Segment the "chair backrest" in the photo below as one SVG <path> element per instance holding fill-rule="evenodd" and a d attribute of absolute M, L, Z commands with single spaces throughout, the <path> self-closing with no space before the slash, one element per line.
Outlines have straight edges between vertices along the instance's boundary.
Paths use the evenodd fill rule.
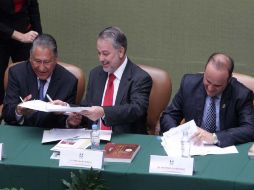
<path fill-rule="evenodd" d="M 137 65 L 140 67 L 148 73 L 152 78 L 153 83 L 149 99 L 149 103 L 147 119 L 147 123 L 148 133 L 151 134 L 158 134 L 160 129 L 159 126 L 159 122 L 160 116 L 162 112 L 167 106 L 169 102 L 171 96 L 172 90 L 172 86 L 171 79 L 168 73 L 168 72 L 165 71 L 161 69 L 146 65 Z"/>
<path fill-rule="evenodd" d="M 76 104 L 78 104 L 79 105 L 83 97 L 85 90 L 85 77 L 84 73 L 82 69 L 74 65 L 65 63 L 59 61 L 58 64 L 62 66 L 67 70 L 73 74 L 78 80 L 77 89 Z"/>
<path fill-rule="evenodd" d="M 233 77 L 234 77 L 240 82 L 246 86 L 248 88 L 253 91 L 254 94 L 254 77 L 248 75 L 237 73 L 233 73 Z M 253 106 L 254 104 L 254 96 L 253 98 Z"/>
<path fill-rule="evenodd" d="M 79 105 L 83 97 L 83 95 L 85 91 L 85 76 L 83 70 L 78 67 L 74 65 L 65 63 L 59 61 L 58 64 L 62 66 L 67 70 L 73 74 L 78 80 L 77 89 L 76 104 L 78 104 Z M 8 72 L 10 68 L 11 67 L 15 65 L 20 63 L 21 62 L 16 62 L 18 63 L 9 64 L 6 70 L 5 69 L 4 82 L 4 86 L 5 90 L 6 90 L 8 82 Z"/>

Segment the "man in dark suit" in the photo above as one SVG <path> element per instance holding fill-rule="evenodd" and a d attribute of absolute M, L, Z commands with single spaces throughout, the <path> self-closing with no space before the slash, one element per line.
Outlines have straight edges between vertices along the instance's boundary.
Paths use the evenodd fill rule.
<path fill-rule="evenodd" d="M 77 79 L 71 73 L 61 66 L 57 64 L 57 45 L 55 40 L 51 35 L 43 34 L 34 39 L 30 53 L 30 60 L 12 66 L 9 70 L 8 84 L 4 101 L 3 115 L 4 119 L 7 124 L 31 126 L 50 128 L 63 128 L 66 124 L 66 116 L 60 114 L 40 112 L 38 110 L 37 112 L 25 109 L 19 106 L 22 97 L 24 102 L 33 99 L 40 99 L 45 101 L 49 100 L 44 96 L 47 94 L 53 99 L 58 99 L 74 105 L 75 101 L 77 88 Z"/>
<path fill-rule="evenodd" d="M 199 128 L 192 138 L 198 144 L 204 141 L 210 144 L 215 144 L 221 147 L 252 141 L 254 140 L 254 122 L 253 99 L 253 92 L 240 83 L 234 78 L 232 76 L 234 65 L 232 58 L 222 53 L 214 53 L 209 58 L 205 68 L 204 74 L 188 74 L 183 77 L 180 88 L 169 107 L 165 111 L 162 116 L 160 121 L 161 127 L 161 132 L 165 132 L 171 128 L 178 126 L 183 118 L 187 121 L 194 119 Z M 211 105 L 215 105 L 213 109 Z"/>
<path fill-rule="evenodd" d="M 3 79 L 5 70 L 8 65 L 10 57 L 13 63 L 23 61 L 29 59 L 29 52 L 31 45 L 32 41 L 37 37 L 37 35 L 42 33 L 41 21 L 40 20 L 39 6 L 37 0 L 1 0 L 0 3 L 0 104 L 4 103 L 3 102 L 4 92 Z"/>
<path fill-rule="evenodd" d="M 91 106 L 88 111 L 83 111 L 81 114 L 90 120 L 87 121 L 90 128 L 93 122 L 99 120 L 99 125 L 101 129 L 112 129 L 114 133 L 140 133 L 144 134 L 147 133 L 145 125 L 150 92 L 152 84 L 152 80 L 148 73 L 147 73 L 128 59 L 126 55 L 127 45 L 127 40 L 125 35 L 118 27 L 109 27 L 100 32 L 97 39 L 97 48 L 99 60 L 102 64 L 93 69 L 90 73 L 85 100 L 80 104 L 83 106 Z M 77 113 L 68 118 L 67 123 L 71 126 L 76 126 L 80 124 L 81 118 Z M 109 93 L 109 87 L 110 82 L 114 87 L 113 92 Z M 110 104 L 108 102 L 109 98 L 108 94 L 112 95 Z M 114 78 L 111 80 L 111 76 Z"/>

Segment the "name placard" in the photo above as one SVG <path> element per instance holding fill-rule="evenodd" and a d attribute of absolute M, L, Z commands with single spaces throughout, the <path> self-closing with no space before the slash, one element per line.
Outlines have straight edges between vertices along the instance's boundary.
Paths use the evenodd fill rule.
<path fill-rule="evenodd" d="M 102 169 L 103 163 L 103 152 L 99 150 L 97 151 L 91 150 L 73 149 L 64 149 L 66 150 L 61 150 L 60 155 L 59 166 L 69 166 L 76 167 L 91 168 L 91 167 L 95 169 Z"/>
<path fill-rule="evenodd" d="M 0 143 L 0 160 L 4 159 L 3 158 L 3 143 Z"/>
<path fill-rule="evenodd" d="M 193 174 L 193 170 L 194 160 L 193 158 L 172 157 L 164 156 L 150 155 L 150 160 L 149 173 L 153 173 L 170 174 L 188 175 L 192 175 Z"/>

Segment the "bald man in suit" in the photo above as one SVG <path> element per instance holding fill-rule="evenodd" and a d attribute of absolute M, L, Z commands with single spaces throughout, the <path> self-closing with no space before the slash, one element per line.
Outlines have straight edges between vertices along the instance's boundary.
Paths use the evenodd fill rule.
<path fill-rule="evenodd" d="M 204 71 L 204 74 L 186 74 L 183 78 L 179 89 L 170 105 L 162 115 L 160 122 L 161 126 L 161 132 L 165 132 L 171 128 L 179 125 L 183 118 L 187 121 L 194 119 L 198 127 L 199 125 L 198 131 L 192 138 L 195 143 L 199 144 L 205 141 L 206 143 L 215 144 L 221 147 L 248 142 L 254 140 L 254 122 L 253 99 L 253 92 L 231 76 L 234 68 L 234 63 L 232 58 L 223 53 L 214 53 L 209 58 Z M 209 129 L 207 124 L 212 122 L 209 115 L 209 105 L 213 99 L 215 103 L 214 127 Z"/>

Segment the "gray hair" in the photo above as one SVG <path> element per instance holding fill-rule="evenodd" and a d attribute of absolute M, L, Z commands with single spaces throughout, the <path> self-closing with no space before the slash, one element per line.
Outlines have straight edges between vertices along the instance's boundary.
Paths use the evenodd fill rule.
<path fill-rule="evenodd" d="M 113 43 L 113 47 L 116 49 L 118 49 L 122 47 L 124 48 L 126 54 L 127 48 L 127 39 L 125 35 L 121 30 L 120 28 L 113 26 L 109 27 L 108 27 L 101 31 L 98 35 L 98 39 L 111 39 Z"/>
<path fill-rule="evenodd" d="M 56 58 L 58 56 L 57 45 L 56 40 L 53 38 L 54 37 L 48 34 L 42 34 L 38 36 L 37 36 L 35 40 L 33 41 L 32 46 L 30 50 L 30 55 L 34 50 L 35 48 L 39 46 L 41 47 L 51 49 L 54 54 Z"/>

